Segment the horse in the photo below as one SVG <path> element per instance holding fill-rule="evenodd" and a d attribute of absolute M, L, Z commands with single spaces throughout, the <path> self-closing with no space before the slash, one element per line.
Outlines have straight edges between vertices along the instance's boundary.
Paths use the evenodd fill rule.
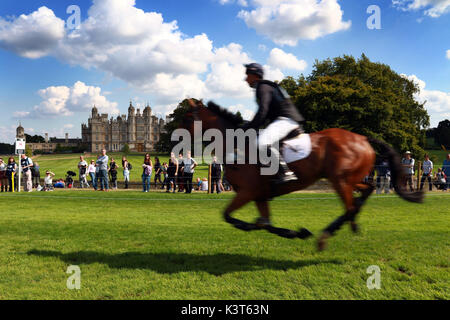
<path fill-rule="evenodd" d="M 307 188 L 318 180 L 324 178 L 329 180 L 345 206 L 345 212 L 325 228 L 317 241 L 318 251 L 324 250 L 327 244 L 327 239 L 334 235 L 341 228 L 343 224 L 349 222 L 352 231 L 356 233 L 359 229 L 356 218 L 362 207 L 374 190 L 374 185 L 364 181 L 364 177 L 375 168 L 376 153 L 372 145 L 378 148 L 381 156 L 387 158 L 390 168 L 395 191 L 403 199 L 410 202 L 419 203 L 423 201 L 423 193 L 419 191 L 415 192 L 407 192 L 404 186 L 405 172 L 397 152 L 387 144 L 381 141 L 338 128 L 332 128 L 310 134 L 312 150 L 308 157 L 288 164 L 289 169 L 293 171 L 299 179 L 285 183 L 274 189 L 271 183 L 273 177 L 260 174 L 261 164 L 225 164 L 225 172 L 226 178 L 236 192 L 235 196 L 223 212 L 224 220 L 240 230 L 249 231 L 264 229 L 281 237 L 292 239 L 297 238 L 306 239 L 313 234 L 304 227 L 297 231 L 275 227 L 271 224 L 249 223 L 232 217 L 232 213 L 250 202 L 254 201 L 262 219 L 270 222 L 269 202 L 272 198 Z M 211 102 L 206 107 L 201 101 L 189 99 L 189 108 L 180 127 L 186 129 L 193 135 L 194 129 L 194 121 L 202 121 L 202 131 L 210 129 L 218 129 L 226 137 L 226 129 L 238 129 L 242 119 L 236 115 Z M 354 196 L 354 191 L 360 193 L 359 197 Z"/>

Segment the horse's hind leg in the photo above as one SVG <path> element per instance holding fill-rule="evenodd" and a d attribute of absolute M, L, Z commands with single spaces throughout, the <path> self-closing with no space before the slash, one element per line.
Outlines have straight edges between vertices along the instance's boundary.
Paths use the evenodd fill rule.
<path fill-rule="evenodd" d="M 374 189 L 374 186 L 370 184 L 364 183 L 360 183 L 355 186 L 357 190 L 361 192 L 361 196 L 357 198 L 354 199 L 355 209 L 350 218 L 350 226 L 352 231 L 356 233 L 358 230 L 358 226 L 355 220 L 358 213 L 360 212 L 361 208 L 365 202 L 372 193 Z"/>
<path fill-rule="evenodd" d="M 333 184 L 344 203 L 346 210 L 345 214 L 341 216 L 331 223 L 323 232 L 321 236 L 318 241 L 318 248 L 320 251 L 326 248 L 326 240 L 333 235 L 336 231 L 340 229 L 345 222 L 351 221 L 359 210 L 358 206 L 356 205 L 354 200 L 353 193 L 354 187 L 350 184 L 343 182 L 338 182 Z"/>

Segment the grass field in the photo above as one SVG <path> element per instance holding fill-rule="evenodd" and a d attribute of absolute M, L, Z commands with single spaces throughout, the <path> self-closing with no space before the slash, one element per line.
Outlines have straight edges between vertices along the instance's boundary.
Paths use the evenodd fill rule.
<path fill-rule="evenodd" d="M 359 217 L 362 229 L 359 235 L 352 234 L 347 225 L 331 240 L 327 251 L 318 253 L 314 237 L 306 241 L 284 239 L 263 231 L 248 233 L 235 229 L 221 220 L 221 212 L 233 195 L 177 194 L 126 192 L 99 193 L 75 191 L 60 191 L 51 193 L 0 194 L 2 206 L 0 218 L 0 299 L 450 299 L 450 222 L 449 209 L 450 193 L 431 193 L 422 205 L 408 203 L 395 196 L 372 196 Z M 294 228 L 307 227 L 317 235 L 330 222 L 343 212 L 341 204 L 333 194 L 294 194 L 272 201 L 273 221 L 276 226 Z M 69 290 L 66 286 L 68 275 L 66 271 L 69 265 L 78 265 L 81 270 L 81 290 Z M 365 284 L 369 275 L 366 271 L 371 264 L 381 267 L 381 290 L 369 290 Z M 253 205 L 249 205 L 237 212 L 237 216 L 248 221 L 255 219 L 257 213 Z"/>

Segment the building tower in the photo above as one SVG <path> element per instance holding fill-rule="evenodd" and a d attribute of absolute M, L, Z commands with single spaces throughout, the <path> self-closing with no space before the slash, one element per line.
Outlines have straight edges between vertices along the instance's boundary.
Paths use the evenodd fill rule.
<path fill-rule="evenodd" d="M 128 137 L 128 141 L 130 145 L 130 148 L 132 148 L 131 144 L 133 144 L 133 148 L 136 140 L 136 126 L 135 109 L 133 106 L 131 101 L 130 100 L 130 105 L 128 109 L 128 133 L 127 131 Z"/>
<path fill-rule="evenodd" d="M 26 139 L 25 138 L 24 128 L 21 125 L 21 123 L 19 123 L 19 125 L 16 130 L 16 138 Z"/>

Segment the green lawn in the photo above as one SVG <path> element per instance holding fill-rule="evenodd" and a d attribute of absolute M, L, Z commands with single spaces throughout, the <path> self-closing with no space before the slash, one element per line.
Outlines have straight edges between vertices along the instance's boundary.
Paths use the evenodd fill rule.
<path fill-rule="evenodd" d="M 450 257 L 450 242 L 449 193 L 431 193 L 422 205 L 408 203 L 395 196 L 372 196 L 363 210 L 360 219 L 362 229 L 359 235 L 352 234 L 347 226 L 331 239 L 327 251 L 318 253 L 314 237 L 306 241 L 284 239 L 263 231 L 247 233 L 233 228 L 222 220 L 221 212 L 233 195 L 178 194 L 127 192 L 100 193 L 76 191 L 57 191 L 50 193 L 0 194 L 2 209 L 0 215 L 0 299 L 450 299 L 449 267 Z M 342 206 L 333 194 L 294 194 L 277 199 L 271 203 L 274 225 L 292 228 L 307 227 L 317 235 L 330 222 L 342 213 Z M 367 267 L 377 264 L 381 269 L 381 290 L 370 290 L 366 287 Z M 81 290 L 66 289 L 67 269 L 69 265 L 78 265 L 81 270 Z M 248 221 L 258 216 L 253 204 L 238 211 L 237 216 Z"/>

